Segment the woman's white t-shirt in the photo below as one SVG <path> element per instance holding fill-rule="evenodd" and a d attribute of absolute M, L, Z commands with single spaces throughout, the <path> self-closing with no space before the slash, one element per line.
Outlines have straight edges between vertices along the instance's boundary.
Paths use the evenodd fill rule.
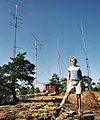
<path fill-rule="evenodd" d="M 70 80 L 81 80 L 81 70 L 82 70 L 80 66 L 69 66 L 68 70 L 70 73 Z"/>

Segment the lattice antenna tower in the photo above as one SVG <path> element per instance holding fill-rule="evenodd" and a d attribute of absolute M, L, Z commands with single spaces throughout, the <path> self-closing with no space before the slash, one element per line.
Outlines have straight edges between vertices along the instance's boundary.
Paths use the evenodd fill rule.
<path fill-rule="evenodd" d="M 57 51 L 58 57 L 58 61 L 59 73 L 59 78 L 61 78 L 61 67 L 60 62 L 60 58 L 59 45 L 59 38 L 57 36 Z"/>
<path fill-rule="evenodd" d="M 16 2 L 16 7 L 15 20 L 15 25 L 14 26 L 15 30 L 15 34 L 14 45 L 13 57 L 15 58 L 16 56 L 16 36 L 17 24 L 17 12 L 18 4 Z"/>
<path fill-rule="evenodd" d="M 7 0 L 14 5 L 15 5 L 15 9 L 16 7 L 15 12 L 16 13 L 11 13 L 13 12 L 9 13 L 14 17 L 14 21 L 16 22 L 12 23 L 10 21 L 10 25 L 13 26 L 14 26 L 14 41 L 13 54 L 14 59 L 16 56 L 16 48 L 20 48 L 18 47 L 16 47 L 17 34 L 17 30 L 18 26 L 19 28 L 23 28 L 19 25 L 23 24 L 22 21 L 24 19 L 19 18 L 18 15 L 18 6 L 23 7 L 25 7 L 21 5 L 18 3 L 23 2 L 19 0 L 11 1 Z"/>
<path fill-rule="evenodd" d="M 83 24 L 81 22 L 81 32 L 83 43 L 83 51 L 85 55 L 86 64 L 87 72 L 88 77 L 90 76 L 89 67 L 88 57 L 87 54 L 86 42 L 84 33 Z M 89 90 L 90 88 L 90 80 L 88 79 L 88 80 Z"/>
<path fill-rule="evenodd" d="M 33 33 L 32 34 L 32 35 L 35 40 L 35 44 L 33 41 L 33 47 L 35 47 L 35 77 L 36 87 L 37 89 L 37 83 L 39 83 L 37 79 L 37 48 L 40 48 L 41 50 L 41 44 L 37 38 L 35 37 Z"/>

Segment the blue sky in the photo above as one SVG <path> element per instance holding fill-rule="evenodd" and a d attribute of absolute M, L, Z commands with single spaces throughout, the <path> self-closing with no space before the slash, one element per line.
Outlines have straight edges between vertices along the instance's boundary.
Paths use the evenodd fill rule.
<path fill-rule="evenodd" d="M 81 22 L 83 23 L 86 42 L 87 48 L 87 52 L 89 60 L 90 72 L 90 76 L 96 83 L 100 78 L 100 52 L 99 54 L 100 49 L 99 44 L 100 46 L 100 13 L 100 1 L 98 0 L 30 0 L 14 0 L 16 1 L 11 0 L 1 0 L 0 3 L 0 17 L 0 31 L 0 46 L 1 44 L 0 51 L 0 65 L 2 65 L 7 64 L 7 63 L 13 55 L 14 35 L 14 27 L 9 25 L 14 22 L 13 16 L 11 16 L 10 13 L 15 13 L 15 3 L 18 1 L 18 18 L 24 19 L 22 20 L 18 20 L 18 22 L 22 22 L 23 24 L 18 23 L 18 26 L 21 26 L 22 28 L 17 27 L 17 53 L 20 52 L 27 52 L 27 59 L 29 59 L 33 64 L 35 60 L 35 51 L 32 44 L 35 41 L 31 34 L 33 33 L 41 43 L 42 44 L 41 49 L 41 51 L 38 47 L 37 67 L 38 77 L 38 81 L 46 83 L 50 81 L 47 79 L 51 78 L 52 74 L 54 73 L 59 74 L 58 58 L 57 49 L 57 39 L 59 39 L 60 64 L 61 66 L 61 76 L 66 77 L 67 77 L 67 71 L 68 67 L 70 64 L 70 58 L 74 56 L 78 59 L 78 64 L 82 67 L 83 71 L 83 75 L 87 75 L 86 65 L 84 51 L 83 53 L 82 46 L 83 46 L 82 37 L 80 31 L 80 26 Z M 25 7 L 19 7 L 23 5 Z M 41 86 L 43 85 L 38 85 Z"/>

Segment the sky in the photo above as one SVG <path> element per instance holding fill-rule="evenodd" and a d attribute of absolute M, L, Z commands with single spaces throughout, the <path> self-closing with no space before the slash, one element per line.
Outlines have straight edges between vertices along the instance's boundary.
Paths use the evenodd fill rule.
<path fill-rule="evenodd" d="M 10 62 L 10 57 L 13 57 L 14 43 L 14 34 L 15 36 L 14 27 L 14 16 L 11 14 L 15 13 L 15 7 L 16 3 L 18 3 L 18 7 L 17 16 L 18 17 L 17 22 L 16 41 L 17 53 L 22 52 L 27 52 L 26 59 L 30 60 L 34 65 L 35 63 L 35 51 L 34 47 L 32 43 L 33 41 L 35 44 L 35 40 L 32 35 L 33 34 L 38 39 L 41 44 L 41 50 L 39 46 L 38 48 L 37 53 L 37 79 L 39 82 L 48 83 L 53 74 L 56 73 L 58 76 L 67 78 L 67 70 L 70 65 L 70 58 L 74 56 L 75 57 L 76 57 L 78 61 L 78 65 L 82 67 L 82 71 L 83 75 L 87 75 L 87 71 L 86 64 L 85 55 L 83 51 L 83 45 L 82 36 L 80 31 L 81 23 L 83 24 L 85 40 L 86 40 L 86 45 L 88 60 L 90 77 L 92 78 L 94 82 L 98 82 L 100 78 L 100 39 L 100 0 L 14 0 L 16 1 L 10 0 L 0 0 L 0 56 L 0 64 L 1 66 L 8 63 L 9 60 Z M 42 84 L 38 84 L 39 85 L 40 89 L 44 89 Z M 58 55 L 58 51 L 59 51 L 60 57 L 60 59 Z M 59 66 L 60 64 L 60 68 L 59 70 Z"/>

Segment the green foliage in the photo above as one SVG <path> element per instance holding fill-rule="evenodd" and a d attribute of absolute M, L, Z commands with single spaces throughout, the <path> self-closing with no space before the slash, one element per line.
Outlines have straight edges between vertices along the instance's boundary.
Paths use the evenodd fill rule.
<path fill-rule="evenodd" d="M 59 93 L 59 89 L 61 85 L 60 82 L 59 78 L 57 74 L 53 74 L 52 78 L 50 79 L 50 83 L 51 87 L 53 85 L 55 85 L 55 89 L 57 96 Z"/>
<path fill-rule="evenodd" d="M 26 53 L 21 53 L 23 54 L 19 54 L 15 57 L 17 58 L 9 58 L 13 61 L 12 62 L 8 62 L 8 64 L 4 65 L 2 66 L 4 67 L 2 67 L 5 74 L 4 73 L 5 77 L 5 81 L 6 79 L 8 84 L 7 83 L 7 87 L 12 91 L 13 96 L 13 100 L 16 102 L 18 99 L 16 97 L 16 88 L 19 89 L 19 86 L 18 81 L 25 81 L 27 85 L 31 85 L 31 87 L 34 80 L 34 76 L 33 78 L 34 72 L 34 67 L 35 67 L 34 65 L 29 62 L 31 61 L 26 60 L 25 57 Z"/>
<path fill-rule="evenodd" d="M 46 92 L 45 88 L 42 92 L 46 93 L 44 92 Z"/>
<path fill-rule="evenodd" d="M 83 76 L 83 80 L 85 87 L 84 91 L 93 90 L 94 90 L 94 86 L 97 84 L 94 82 L 92 82 L 92 78 L 91 78 L 88 76 Z"/>
<path fill-rule="evenodd" d="M 99 90 L 100 92 L 100 78 L 98 83 L 97 81 L 98 92 Z"/>
<path fill-rule="evenodd" d="M 11 92 L 9 88 L 7 87 L 7 83 L 8 84 L 6 79 L 5 78 L 3 70 L 1 66 L 0 67 L 0 104 L 2 104 L 9 103 L 10 99 Z"/>
<path fill-rule="evenodd" d="M 66 90 L 67 83 L 67 79 L 65 78 L 61 78 L 61 86 L 60 93 L 63 92 L 67 91 Z"/>
<path fill-rule="evenodd" d="M 10 89 L 4 86 L 5 85 L 0 85 L 0 104 L 5 104 L 10 102 L 11 96 L 10 98 L 11 93 Z"/>
<path fill-rule="evenodd" d="M 40 93 L 40 89 L 37 87 L 35 90 L 36 93 Z"/>
<path fill-rule="evenodd" d="M 33 94 L 35 91 L 35 89 L 33 85 L 30 89 L 29 87 L 28 93 L 30 94 Z"/>
<path fill-rule="evenodd" d="M 50 85 L 52 86 L 53 85 L 60 84 L 59 78 L 57 74 L 53 74 L 52 78 L 50 80 Z"/>
<path fill-rule="evenodd" d="M 66 90 L 66 84 L 65 86 L 67 79 L 65 78 L 63 78 L 60 80 L 57 74 L 53 74 L 51 79 L 50 80 L 50 85 L 52 85 L 50 86 L 55 85 L 55 90 L 57 95 Z"/>
<path fill-rule="evenodd" d="M 39 88 L 35 89 L 34 86 L 29 87 L 25 86 L 27 87 L 21 87 L 19 93 L 21 95 L 32 94 L 36 92 L 34 91 L 40 92 Z"/>
<path fill-rule="evenodd" d="M 100 78 L 99 80 L 93 89 L 95 91 L 96 91 L 100 92 Z"/>
<path fill-rule="evenodd" d="M 19 94 L 22 95 L 26 95 L 28 93 L 28 89 L 26 87 L 22 87 L 20 90 Z"/>

